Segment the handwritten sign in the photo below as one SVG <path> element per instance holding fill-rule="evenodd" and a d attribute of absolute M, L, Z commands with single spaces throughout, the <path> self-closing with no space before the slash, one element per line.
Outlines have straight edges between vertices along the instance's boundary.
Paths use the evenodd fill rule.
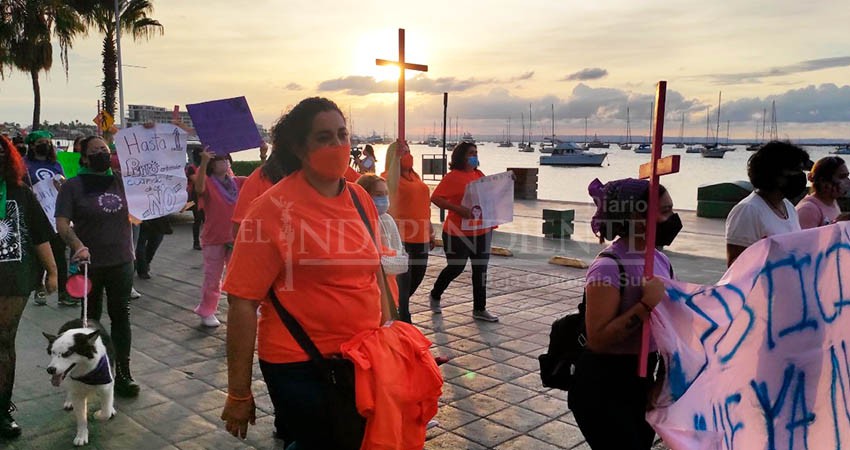
<path fill-rule="evenodd" d="M 850 223 L 845 223 L 767 238 L 746 249 L 716 286 L 701 286 L 672 282 L 667 287 L 670 300 L 661 302 L 652 316 L 652 334 L 666 363 L 667 375 L 657 408 L 647 413 L 647 419 L 671 449 L 747 449 L 837 449 L 850 447 L 850 310 Z"/>
<path fill-rule="evenodd" d="M 56 200 L 58 196 L 58 190 L 53 179 L 52 178 L 41 180 L 32 186 L 32 190 L 54 229 L 56 232 L 55 212 Z"/>
<path fill-rule="evenodd" d="M 221 155 L 248 149 L 257 148 L 262 144 L 262 140 L 245 97 L 233 98 L 186 105 L 199 139 L 216 154 Z"/>
<path fill-rule="evenodd" d="M 492 227 L 513 221 L 513 204 L 514 182 L 512 172 L 504 172 L 483 177 L 468 184 L 461 204 L 470 209 L 473 217 L 469 219 L 462 219 L 461 228 L 466 231 Z"/>
<path fill-rule="evenodd" d="M 138 126 L 120 130 L 115 137 L 116 149 L 121 166 L 122 176 L 130 215 L 142 220 L 148 220 L 180 212 L 187 200 L 185 168 L 187 133 L 174 125 L 157 124 L 151 129 Z"/>

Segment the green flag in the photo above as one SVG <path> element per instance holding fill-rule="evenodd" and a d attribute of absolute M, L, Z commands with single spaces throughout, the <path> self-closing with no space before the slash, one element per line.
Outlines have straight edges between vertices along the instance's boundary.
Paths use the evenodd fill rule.
<path fill-rule="evenodd" d="M 60 164 L 61 165 L 66 178 L 72 178 L 76 176 L 80 167 L 79 161 L 81 156 L 79 153 L 71 152 L 57 152 L 57 159 Z"/>

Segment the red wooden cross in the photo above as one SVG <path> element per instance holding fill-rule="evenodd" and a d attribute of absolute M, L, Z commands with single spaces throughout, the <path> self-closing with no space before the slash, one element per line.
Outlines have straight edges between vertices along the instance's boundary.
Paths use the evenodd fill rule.
<path fill-rule="evenodd" d="M 654 263 L 656 236 L 656 228 L 658 205 L 659 201 L 658 197 L 660 177 L 678 172 L 680 165 L 680 155 L 673 155 L 665 158 L 661 158 L 663 140 L 663 133 L 666 93 L 666 81 L 658 81 L 654 117 L 654 133 L 652 147 L 651 162 L 641 165 L 639 171 L 639 179 L 650 179 L 650 185 L 646 231 L 646 242 L 644 275 L 648 280 L 654 276 Z M 642 377 L 647 376 L 647 365 L 650 331 L 650 321 L 645 321 L 642 330 L 638 375 Z"/>
<path fill-rule="evenodd" d="M 405 29 L 398 29 L 399 41 L 399 54 L 398 61 L 393 61 L 381 59 L 376 59 L 376 64 L 381 66 L 388 65 L 394 65 L 399 67 L 400 74 L 398 84 L 398 141 L 405 142 L 405 69 L 427 72 L 429 67 L 426 65 L 407 63 L 405 60 Z"/>

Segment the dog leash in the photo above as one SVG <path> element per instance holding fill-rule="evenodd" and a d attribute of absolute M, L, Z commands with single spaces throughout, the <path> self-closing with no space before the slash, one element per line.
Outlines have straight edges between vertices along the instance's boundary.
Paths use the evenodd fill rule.
<path fill-rule="evenodd" d="M 83 291 L 84 293 L 82 301 L 82 328 L 88 328 L 87 308 L 88 290 L 88 262 L 83 264 L 84 283 L 84 287 Z"/>

